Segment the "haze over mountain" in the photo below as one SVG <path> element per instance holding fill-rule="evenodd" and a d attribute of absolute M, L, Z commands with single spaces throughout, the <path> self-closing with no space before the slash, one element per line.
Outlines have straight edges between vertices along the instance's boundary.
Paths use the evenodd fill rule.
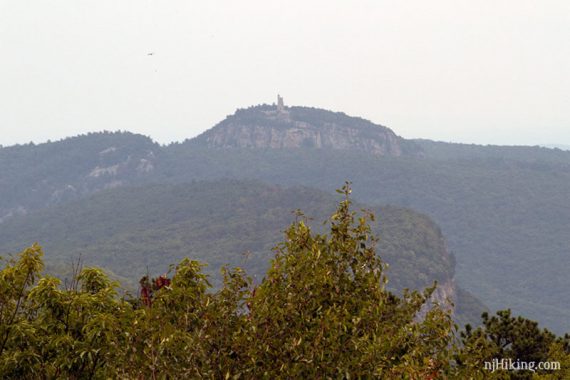
<path fill-rule="evenodd" d="M 282 238 L 282 230 L 297 218 L 292 211 L 299 207 L 311 219 L 309 223 L 318 231 L 322 230 L 322 221 L 332 214 L 338 197 L 308 188 L 284 188 L 253 181 L 222 180 L 173 185 L 152 184 L 141 187 L 122 187 L 103 191 L 86 198 L 10 219 L 0 229 L 0 252 L 18 252 L 29 242 L 42 241 L 52 272 L 65 273 L 72 259 L 82 257 L 86 265 L 98 265 L 109 269 L 134 288 L 139 278 L 149 271 L 159 274 L 167 271 L 170 264 L 179 262 L 183 257 L 191 257 L 208 264 L 206 271 L 216 285 L 220 285 L 220 268 L 225 265 L 244 267 L 259 282 L 263 276 L 272 256 L 272 249 Z M 386 206 L 373 208 L 379 219 L 374 228 L 380 239 L 377 251 L 390 266 L 388 271 L 390 289 L 400 291 L 405 288 L 422 289 L 438 280 L 439 288 L 435 295 L 438 301 L 444 303 L 449 299 L 458 305 L 458 317 L 460 321 L 477 322 L 479 314 L 486 309 L 469 294 L 456 286 L 454 276 L 455 259 L 451 256 L 438 226 L 427 217 L 407 209 Z"/>
<path fill-rule="evenodd" d="M 295 104 L 312 105 L 359 115 L 393 127 L 401 135 L 447 141 L 504 144 L 527 144 L 570 143 L 568 96 L 570 81 L 569 6 L 566 0 L 533 1 L 459 2 L 455 0 L 371 1 L 356 5 L 350 2 L 309 1 L 267 2 L 262 0 L 202 2 L 180 0 L 129 2 L 106 0 L 80 4 L 66 0 L 57 3 L 4 2 L 0 19 L 2 35 L 0 139 L 0 145 L 43 141 L 105 129 L 124 129 L 152 136 L 162 144 L 198 135 L 238 107 L 245 107 L 279 91 Z"/>
<path fill-rule="evenodd" d="M 84 199 L 99 190 L 134 185 L 144 188 L 150 184 L 180 184 L 225 178 L 261 180 L 266 183 L 287 186 L 305 185 L 330 193 L 346 180 L 353 180 L 356 199 L 371 205 L 390 204 L 414 209 L 426 214 L 439 224 L 457 261 L 456 281 L 492 308 L 508 307 L 559 332 L 570 330 L 570 297 L 566 291 L 570 285 L 566 271 L 570 264 L 570 206 L 567 200 L 570 193 L 570 152 L 536 147 L 508 147 L 455 144 L 403 139 L 387 128 L 341 114 L 303 107 L 284 107 L 281 112 L 276 106 L 262 105 L 239 111 L 197 138 L 168 146 L 161 146 L 144 137 L 127 133 L 108 133 L 87 135 L 47 144 L 0 148 L 0 217 L 6 226 L 29 218 L 15 215 L 29 214 L 30 222 L 37 210 Z M 18 236 L 20 230 L 14 228 L 12 236 Z"/>

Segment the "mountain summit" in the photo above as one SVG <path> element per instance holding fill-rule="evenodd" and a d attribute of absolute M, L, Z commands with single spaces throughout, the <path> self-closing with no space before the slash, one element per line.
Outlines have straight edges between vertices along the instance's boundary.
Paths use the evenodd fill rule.
<path fill-rule="evenodd" d="M 357 117 L 352 117 L 340 112 L 334 112 L 321 109 L 305 107 L 286 107 L 281 97 L 278 97 L 278 103 L 273 105 L 267 104 L 240 109 L 212 128 L 194 139 L 194 142 L 203 146 L 222 148 L 270 148 L 274 149 L 307 148 L 362 151 L 378 156 L 389 156 L 418 155 L 422 149 L 414 143 L 406 140 L 395 134 L 391 129 Z"/>

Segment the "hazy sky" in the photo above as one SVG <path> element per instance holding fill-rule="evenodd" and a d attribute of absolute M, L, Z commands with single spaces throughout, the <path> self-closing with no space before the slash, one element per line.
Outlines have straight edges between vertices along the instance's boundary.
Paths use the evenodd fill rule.
<path fill-rule="evenodd" d="M 284 96 L 286 104 L 320 107 L 363 117 L 387 126 L 402 136 L 462 142 L 506 144 L 570 144 L 570 0 L 468 0 L 366 1 L 178 0 L 52 0 L 48 1 L 0 0 L 0 144 L 39 142 L 92 131 L 121 129 L 145 134 L 162 143 L 182 140 L 199 134 L 239 108 L 274 101 L 278 92 Z"/>

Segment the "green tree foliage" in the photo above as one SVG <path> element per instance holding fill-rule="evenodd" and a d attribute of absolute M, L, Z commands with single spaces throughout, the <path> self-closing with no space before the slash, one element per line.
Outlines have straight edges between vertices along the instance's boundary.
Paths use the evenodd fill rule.
<path fill-rule="evenodd" d="M 254 291 L 249 304 L 250 331 L 247 335 L 254 344 L 248 345 L 248 357 L 252 361 L 248 369 L 254 378 L 265 377 L 306 378 L 335 377 L 342 373 L 347 377 L 373 376 L 389 378 L 420 378 L 438 370 L 446 351 L 451 327 L 449 314 L 439 308 L 430 309 L 422 321 L 416 319 L 433 288 L 422 294 L 413 291 L 399 298 L 384 289 L 383 265 L 376 255 L 367 216 L 361 217 L 355 222 L 348 197 L 349 187 L 344 187 L 346 197 L 331 219 L 330 235 L 313 234 L 303 221 L 295 222 L 286 232 L 286 241 L 277 247 L 277 254 L 265 279 Z"/>
<path fill-rule="evenodd" d="M 217 379 L 330 378 L 433 379 L 442 378 L 486 378 L 480 363 L 496 354 L 521 358 L 558 360 L 568 365 L 569 338 L 557 339 L 549 332 L 539 330 L 535 323 L 503 313 L 491 318 L 484 316 L 484 326 L 476 330 L 466 329 L 460 349 L 454 343 L 454 329 L 449 309 L 429 301 L 435 285 L 422 292 L 406 291 L 400 297 L 386 289 L 385 265 L 376 254 L 376 240 L 370 228 L 372 214 L 351 212 L 350 188 L 347 184 L 341 191 L 345 196 L 330 219 L 327 234 L 313 232 L 302 215 L 285 231 L 285 240 L 276 247 L 276 254 L 265 277 L 256 284 L 240 269 L 223 269 L 223 285 L 217 289 L 212 288 L 200 262 L 184 259 L 169 273 L 154 278 L 142 277 L 140 295 L 118 297 L 116 284 L 99 269 L 76 267 L 72 281 L 63 284 L 58 278 L 41 275 L 43 250 L 36 244 L 5 264 L 0 274 L 0 377 L 8 379 L 140 379 L 207 378 Z M 560 374 L 548 373 L 545 378 Z"/>
<path fill-rule="evenodd" d="M 427 214 L 441 226 L 451 249 L 458 256 L 457 281 L 495 310 L 505 306 L 539 321 L 559 333 L 570 329 L 570 293 L 566 291 L 570 285 L 566 271 L 570 263 L 567 248 L 570 244 L 570 235 L 566 227 L 570 222 L 570 169 L 570 152 L 536 147 L 506 147 L 440 143 L 423 140 L 398 140 L 404 153 L 402 157 L 374 157 L 364 152 L 315 149 L 217 149 L 205 147 L 209 131 L 201 136 L 181 144 L 161 146 L 142 136 L 125 133 L 98 133 L 51 143 L 0 148 L 0 219 L 10 220 L 15 215 L 32 214 L 35 210 L 84 197 L 102 189 L 126 184 L 177 183 L 225 178 L 257 179 L 275 184 L 309 186 L 332 192 L 343 179 L 350 178 L 359 192 L 360 200 L 372 205 L 387 204 L 409 207 Z M 322 110 L 291 106 L 289 118 L 317 126 L 334 125 L 358 129 L 364 135 L 382 128 L 360 119 Z M 259 106 L 237 112 L 221 122 L 221 126 L 232 124 L 243 126 L 286 126 L 280 118 L 271 118 L 265 113 L 275 107 Z M 534 265 L 527 264 L 541 257 L 543 277 L 535 278 L 535 286 L 527 287 L 527 279 L 537 273 Z M 179 257 L 166 257 L 163 262 L 178 262 Z M 39 239 L 52 254 L 48 242 Z M 32 241 L 21 239 L 18 244 L 28 244 Z M 136 236 L 136 243 L 144 240 Z M 102 168 L 112 169 L 105 173 Z"/>
<path fill-rule="evenodd" d="M 4 354 L 9 348 L 20 343 L 25 343 L 27 339 L 33 334 L 33 330 L 27 320 L 25 311 L 29 306 L 29 288 L 35 281 L 39 273 L 43 268 L 43 264 L 41 260 L 42 252 L 39 246 L 35 245 L 21 252 L 19 260 L 9 260 L 0 274 L 0 354 L 4 362 L 6 358 Z M 13 361 L 18 361 L 17 356 Z"/>
<path fill-rule="evenodd" d="M 384 266 L 376 254 L 367 214 L 355 220 L 355 214 L 350 209 L 349 186 L 342 189 L 346 197 L 331 219 L 330 235 L 314 234 L 302 219 L 296 222 L 286 231 L 286 240 L 279 247 L 266 277 L 257 285 L 239 269 L 224 269 L 224 285 L 214 293 L 198 262 L 184 259 L 175 269 L 171 280 L 166 276 L 141 281 L 144 296 L 133 298 L 117 298 L 116 287 L 99 269 L 87 268 L 79 270 L 71 283 L 64 287 L 57 278 L 40 275 L 42 250 L 37 245 L 24 251 L 18 258 L 9 261 L 1 273 L 2 351 L 0 357 L 0 372 L 3 378 L 196 378 L 280 378 L 327 376 L 369 376 L 417 378 L 444 371 L 452 325 L 449 312 L 438 307 L 425 308 L 433 287 L 423 293 L 407 292 L 401 298 L 385 290 Z"/>
<path fill-rule="evenodd" d="M 567 249 L 570 244 L 570 235 L 566 227 L 570 222 L 570 204 L 567 200 L 570 189 L 570 153 L 540 148 L 520 148 L 476 147 L 477 154 L 456 155 L 444 152 L 439 156 L 431 152 L 447 145 L 441 144 L 427 150 L 425 158 L 393 157 L 375 157 L 359 152 L 310 149 L 206 149 L 190 143 L 166 147 L 155 174 L 163 181 L 174 179 L 181 182 L 192 179 L 235 178 L 254 178 L 273 183 L 288 185 L 300 184 L 332 192 L 340 181 L 350 177 L 360 200 L 372 205 L 387 204 L 408 207 L 429 215 L 442 229 L 450 248 L 457 257 L 457 280 L 466 289 L 479 297 L 485 304 L 494 309 L 509 307 L 516 312 L 539 320 L 558 333 L 570 330 L 570 293 L 566 291 L 570 284 L 566 273 L 570 260 Z M 544 276 L 536 277 L 536 267 L 527 265 L 538 257 L 544 265 L 540 268 Z M 534 286 L 526 286 L 530 277 L 534 278 Z M 462 151 L 469 146 L 459 146 Z"/>
<path fill-rule="evenodd" d="M 505 379 L 522 379 L 541 378 L 568 379 L 570 369 L 568 361 L 570 357 L 569 337 L 559 338 L 546 329 L 540 329 L 537 322 L 521 317 L 513 317 L 510 310 L 502 310 L 497 312 L 495 316 L 489 316 L 487 312 L 482 315 L 483 325 L 473 330 L 469 324 L 461 334 L 462 348 L 457 355 L 457 363 L 462 373 L 477 374 L 480 378 L 491 377 Z M 493 359 L 502 359 L 528 363 L 534 363 L 556 361 L 561 363 L 561 371 L 514 371 L 500 371 L 492 375 L 484 367 L 484 362 L 492 362 Z"/>
<path fill-rule="evenodd" d="M 109 374 L 108 363 L 120 346 L 121 331 L 125 328 L 121 324 L 127 321 L 123 318 L 124 307 L 128 306 L 116 298 L 115 285 L 98 269 L 86 268 L 77 274 L 70 287 L 62 289 L 59 279 L 48 276 L 40 276 L 43 252 L 37 244 L 22 252 L 17 260 L 10 260 L 0 274 L 0 291 L 3 297 L 0 299 L 2 344 L 0 348 L 0 373 L 3 378 L 23 379 L 28 378 L 92 378 L 95 374 L 104 375 Z"/>

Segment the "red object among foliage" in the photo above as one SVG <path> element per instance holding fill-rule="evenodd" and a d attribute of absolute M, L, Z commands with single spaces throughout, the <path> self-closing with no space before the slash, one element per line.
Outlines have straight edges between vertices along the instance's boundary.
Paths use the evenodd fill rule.
<path fill-rule="evenodd" d="M 170 285 L 171 284 L 171 280 L 169 279 L 164 275 L 163 275 L 154 279 L 153 281 L 155 289 L 156 290 L 157 290 Z"/>
<path fill-rule="evenodd" d="M 139 281 L 141 288 L 140 293 L 140 297 L 144 305 L 148 306 L 148 307 L 152 306 L 152 300 L 154 292 L 166 287 L 170 286 L 171 280 L 166 275 L 162 275 L 149 281 L 149 276 L 145 276 Z"/>

